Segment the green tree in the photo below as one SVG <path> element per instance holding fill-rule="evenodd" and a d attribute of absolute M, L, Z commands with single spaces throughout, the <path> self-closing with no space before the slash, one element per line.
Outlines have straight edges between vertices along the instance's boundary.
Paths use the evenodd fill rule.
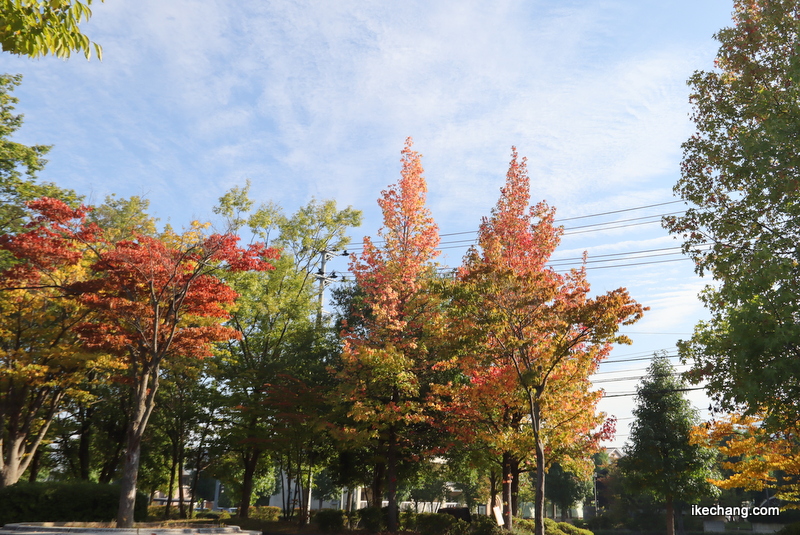
<path fill-rule="evenodd" d="M 554 463 L 548 472 L 547 483 L 545 491 L 546 498 L 560 509 L 562 521 L 565 521 L 570 509 L 583 500 L 591 495 L 592 490 L 591 481 L 584 479 L 573 473 L 564 470 L 559 463 Z"/>
<path fill-rule="evenodd" d="M 684 395 L 685 385 L 665 356 L 655 355 L 647 374 L 637 389 L 637 406 L 633 412 L 635 420 L 631 427 L 629 443 L 625 448 L 625 456 L 617 461 L 631 493 L 648 494 L 666 504 L 667 535 L 674 535 L 675 505 L 677 501 L 697 500 L 705 496 L 713 496 L 719 491 L 706 480 L 714 475 L 713 470 L 715 455 L 713 450 L 690 443 L 690 433 L 698 419 L 695 411 Z"/>
<path fill-rule="evenodd" d="M 69 57 L 73 51 L 83 53 L 88 60 L 93 52 L 102 60 L 102 48 L 97 44 L 92 42 L 80 30 L 79 25 L 83 19 L 88 21 L 92 14 L 89 7 L 93 0 L 11 0 L 0 0 L 0 48 L 4 51 L 20 55 L 26 55 L 34 58 L 50 54 L 63 58 Z"/>
<path fill-rule="evenodd" d="M 44 157 L 51 147 L 43 145 L 28 146 L 11 140 L 23 123 L 23 115 L 14 113 L 18 99 L 12 95 L 12 91 L 21 83 L 22 75 L 0 75 L 0 234 L 12 234 L 21 231 L 29 213 L 25 203 L 44 196 L 62 199 L 73 206 L 79 199 L 73 191 L 59 188 L 52 183 L 37 183 L 37 173 L 43 169 L 46 163 Z"/>
<path fill-rule="evenodd" d="M 733 26 L 720 30 L 714 37 L 721 43 L 713 71 L 698 71 L 690 78 L 692 114 L 697 130 L 683 145 L 682 176 L 673 191 L 691 205 L 683 216 L 665 218 L 665 227 L 684 240 L 684 251 L 693 258 L 699 275 L 710 274 L 714 280 L 700 296 L 712 318 L 697 325 L 692 339 L 678 343 L 682 357 L 694 361 L 693 381 L 707 380 L 707 389 L 724 410 L 744 410 L 749 413 L 766 408 L 766 425 L 780 429 L 783 422 L 793 422 L 800 418 L 800 369 L 796 364 L 800 353 L 800 248 L 800 147 L 797 143 L 797 126 L 800 122 L 800 3 L 796 0 L 751 0 L 734 2 Z"/>
<path fill-rule="evenodd" d="M 322 252 L 342 249 L 348 244 L 347 229 L 360 224 L 361 213 L 349 207 L 339 211 L 334 201 L 311 202 L 288 218 L 276 205 L 266 204 L 253 210 L 248 184 L 243 188 L 235 188 L 222 197 L 215 212 L 225 217 L 232 229 L 248 228 L 254 236 L 281 250 L 281 257 L 274 262 L 275 269 L 269 272 L 233 274 L 227 279 L 240 296 L 229 325 L 240 333 L 240 339 L 230 343 L 218 352 L 219 379 L 230 396 L 229 427 L 225 432 L 226 439 L 243 464 L 240 516 L 247 517 L 256 476 L 271 450 L 278 449 L 280 455 L 288 456 L 291 450 L 283 449 L 285 434 L 307 428 L 309 421 L 301 418 L 288 425 L 276 415 L 288 413 L 270 402 L 270 390 L 288 376 L 301 381 L 305 388 L 315 388 L 320 376 L 328 377 L 324 356 L 330 343 L 326 330 L 317 327 L 317 318 L 322 304 L 314 275 L 322 268 Z M 298 464 L 304 464 L 309 469 L 311 449 L 295 443 L 301 450 L 284 459 L 285 477 L 290 481 L 299 474 Z M 316 437 L 306 432 L 305 437 L 310 441 Z"/>

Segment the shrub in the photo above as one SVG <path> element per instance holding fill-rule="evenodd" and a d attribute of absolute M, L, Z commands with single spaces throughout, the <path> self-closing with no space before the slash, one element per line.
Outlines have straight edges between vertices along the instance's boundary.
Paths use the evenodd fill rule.
<path fill-rule="evenodd" d="M 328 532 L 341 532 L 344 528 L 345 511 L 337 510 L 328 509 L 316 512 L 314 519 L 321 531 Z"/>
<path fill-rule="evenodd" d="M 281 518 L 282 512 L 282 508 L 275 506 L 250 506 L 248 513 L 249 518 L 268 521 L 277 521 Z"/>
<path fill-rule="evenodd" d="M 447 535 L 470 535 L 471 531 L 471 524 L 462 519 L 455 519 L 455 522 L 451 524 L 451 525 L 447 531 Z"/>
<path fill-rule="evenodd" d="M 417 513 L 413 510 L 409 508 L 405 510 L 400 513 L 399 522 L 400 526 L 399 526 L 402 531 L 417 531 L 417 522 L 416 524 Z"/>
<path fill-rule="evenodd" d="M 119 485 L 110 485 L 87 482 L 40 482 L 36 483 L 20 482 L 14 485 L 0 489 L 0 525 L 19 522 L 106 522 L 114 520 L 117 515 L 120 491 Z M 144 521 L 147 516 L 147 497 L 141 493 L 137 493 L 134 521 Z"/>
<path fill-rule="evenodd" d="M 561 529 L 559 524 L 553 520 L 545 517 L 544 521 L 545 529 L 545 535 L 566 535 L 566 533 Z"/>
<path fill-rule="evenodd" d="M 492 517 L 484 515 L 473 515 L 472 520 L 472 531 L 474 535 L 502 535 L 503 531 L 501 527 L 497 525 L 496 521 Z"/>
<path fill-rule="evenodd" d="M 800 535 L 800 522 L 794 523 L 786 525 L 780 530 L 775 535 Z"/>
<path fill-rule="evenodd" d="M 433 513 L 421 513 L 417 515 L 416 522 L 418 532 L 422 535 L 444 535 L 449 532 L 449 528 L 456 523 L 456 519 L 452 515 Z"/>
<path fill-rule="evenodd" d="M 373 506 L 374 507 L 369 507 L 358 510 L 359 514 L 359 526 L 364 529 L 372 533 L 377 533 L 385 529 L 385 524 L 381 508 Z"/>
<path fill-rule="evenodd" d="M 167 505 L 148 505 L 147 508 L 147 521 L 158 521 L 164 519 L 164 513 Z M 173 504 L 170 508 L 170 512 L 169 519 L 177 519 L 180 513 L 178 505 Z"/>
<path fill-rule="evenodd" d="M 574 525 L 565 522 L 561 522 L 557 524 L 557 525 L 560 530 L 568 535 L 594 535 L 591 531 L 587 529 L 583 529 Z"/>

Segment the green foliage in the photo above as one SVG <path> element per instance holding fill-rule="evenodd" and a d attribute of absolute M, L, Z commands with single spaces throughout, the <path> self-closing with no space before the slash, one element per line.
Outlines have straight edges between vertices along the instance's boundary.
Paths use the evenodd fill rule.
<path fill-rule="evenodd" d="M 734 3 L 734 24 L 714 36 L 721 43 L 713 71 L 697 71 L 689 80 L 696 133 L 683 144 L 682 176 L 673 191 L 691 204 L 684 215 L 665 218 L 665 227 L 684 240 L 684 250 L 694 259 L 699 274 L 709 273 L 716 280 L 700 295 L 712 318 L 697 325 L 692 339 L 678 344 L 682 358 L 694 361 L 693 380 L 707 380 L 706 387 L 725 411 L 767 409 L 766 426 L 777 429 L 800 418 L 800 369 L 796 364 L 800 343 L 800 279 L 797 275 L 800 234 L 800 192 L 797 170 L 799 157 L 795 126 L 800 122 L 800 6 L 796 0 L 755 0 Z"/>
<path fill-rule="evenodd" d="M 417 531 L 422 535 L 442 535 L 449 534 L 452 527 L 457 523 L 457 519 L 448 514 L 430 513 L 421 513 L 417 515 L 416 522 Z"/>
<path fill-rule="evenodd" d="M 358 510 L 359 514 L 359 527 L 371 533 L 377 533 L 386 528 L 386 522 L 381 508 L 373 506 L 374 507 L 369 507 Z"/>
<path fill-rule="evenodd" d="M 79 25 L 83 19 L 88 21 L 92 14 L 89 6 L 93 0 L 57 0 L 0 0 L 0 48 L 4 51 L 20 55 L 26 55 L 34 58 L 50 54 L 63 58 L 69 57 L 72 52 L 82 52 L 89 60 L 93 49 L 99 59 L 102 59 L 102 48 L 97 43 L 92 43 L 80 30 Z"/>
<path fill-rule="evenodd" d="M 78 199 L 77 195 L 70 190 L 61 189 L 50 183 L 36 183 L 36 174 L 43 169 L 47 161 L 43 158 L 52 147 L 43 145 L 26 146 L 11 139 L 23 124 L 23 116 L 14 112 L 18 99 L 12 96 L 12 91 L 21 83 L 22 75 L 4 75 L 0 76 L 0 234 L 19 232 L 28 212 L 24 203 L 43 196 L 59 198 L 73 205 Z M 0 0 L 1 5 L 10 0 Z"/>
<path fill-rule="evenodd" d="M 561 522 L 556 525 L 561 531 L 567 535 L 594 535 L 590 530 L 581 528 L 566 522 Z"/>
<path fill-rule="evenodd" d="M 235 230 L 248 228 L 253 236 L 281 250 L 281 256 L 273 263 L 275 269 L 268 272 L 232 274 L 228 281 L 240 295 L 230 323 L 242 336 L 218 351 L 217 363 L 218 377 L 227 396 L 229 426 L 223 430 L 222 439 L 233 450 L 222 454 L 242 465 L 231 481 L 246 490 L 272 457 L 286 467 L 303 467 L 304 472 L 331 454 L 323 428 L 322 415 L 326 413 L 324 390 L 331 379 L 327 366 L 338 349 L 332 336 L 322 323 L 318 289 L 313 274 L 322 269 L 320 251 L 344 248 L 348 244 L 347 229 L 360 223 L 361 213 L 349 207 L 339 211 L 334 201 L 312 201 L 289 217 L 275 204 L 265 204 L 255 208 L 249 197 L 249 183 L 243 188 L 234 188 L 223 196 L 214 211 L 226 219 L 228 227 Z M 289 519 L 295 512 L 288 504 L 284 516 Z M 294 486 L 297 474 L 289 474 L 290 484 Z M 250 496 L 243 496 L 243 503 L 250 503 Z"/>
<path fill-rule="evenodd" d="M 800 522 L 794 523 L 786 525 L 780 530 L 775 535 L 800 535 Z"/>
<path fill-rule="evenodd" d="M 471 524 L 472 526 L 472 531 L 474 535 L 500 535 L 504 532 L 501 528 L 492 517 L 484 515 L 473 515 Z"/>
<path fill-rule="evenodd" d="M 166 519 L 177 519 L 179 516 L 179 512 L 178 508 L 171 506 L 169 516 L 165 518 L 166 505 L 147 505 L 147 521 L 151 522 L 158 521 L 162 521 Z"/>
<path fill-rule="evenodd" d="M 313 520 L 318 526 L 321 531 L 338 533 L 344 529 L 345 522 L 345 511 L 328 509 L 329 510 L 320 510 L 314 515 Z"/>
<path fill-rule="evenodd" d="M 33 522 L 64 522 L 69 521 L 92 522 L 105 522 L 113 520 L 117 513 L 120 489 L 119 485 L 105 485 L 87 482 L 47 482 L 35 483 L 19 482 L 19 483 L 0 489 L 0 524 L 28 521 Z M 139 492 L 133 517 L 138 521 L 144 521 L 147 516 L 147 497 Z"/>
<path fill-rule="evenodd" d="M 591 496 L 592 489 L 592 485 L 591 481 L 583 479 L 568 471 L 565 471 L 559 463 L 554 463 L 547 474 L 546 482 L 545 495 L 547 499 L 554 503 L 563 511 L 569 510 L 577 503 L 587 497 Z"/>
<path fill-rule="evenodd" d="M 282 511 L 280 507 L 274 506 L 251 506 L 249 514 L 250 518 L 267 521 L 277 521 L 280 519 Z"/>
<path fill-rule="evenodd" d="M 682 393 L 685 385 L 665 356 L 655 355 L 646 375 L 637 389 L 637 406 L 633 412 L 635 419 L 630 431 L 629 442 L 625 449 L 626 455 L 619 460 L 618 464 L 631 494 L 645 494 L 667 503 L 668 507 L 677 500 L 693 502 L 707 496 L 716 496 L 720 492 L 706 480 L 715 475 L 713 468 L 715 451 L 690 443 L 690 431 L 697 422 L 696 412 Z"/>

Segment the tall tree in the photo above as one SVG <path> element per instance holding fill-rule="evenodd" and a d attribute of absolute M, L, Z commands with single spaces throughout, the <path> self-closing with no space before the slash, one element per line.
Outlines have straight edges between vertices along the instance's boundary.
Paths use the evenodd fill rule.
<path fill-rule="evenodd" d="M 222 269 L 232 271 L 265 270 L 271 267 L 266 258 L 274 256 L 275 252 L 258 243 L 243 250 L 237 246 L 238 238 L 230 234 L 203 235 L 199 225 L 182 235 L 167 232 L 161 239 L 140 235 L 133 240 L 107 241 L 98 225 L 86 223 L 86 210 L 73 210 L 59 200 L 44 198 L 30 204 L 41 214 L 36 220 L 36 227 L 25 233 L 14 236 L 6 243 L 21 263 L 10 268 L 33 280 L 55 263 L 73 265 L 89 254 L 91 277 L 63 287 L 67 295 L 74 295 L 82 305 L 96 312 L 96 316 L 76 327 L 85 348 L 115 355 L 126 364 L 128 383 L 133 392 L 128 424 L 120 503 L 117 524 L 129 528 L 132 524 L 142 437 L 154 408 L 161 362 L 177 355 L 198 358 L 210 356 L 211 343 L 237 337 L 237 332 L 220 324 L 229 317 L 226 308 L 236 298 L 236 293 L 217 276 Z M 46 254 L 34 254 L 42 249 L 44 243 L 47 247 Z"/>
<path fill-rule="evenodd" d="M 323 266 L 322 254 L 344 248 L 350 242 L 346 234 L 349 228 L 360 224 L 361 213 L 349 207 L 339 210 L 334 201 L 313 201 L 288 217 L 276 206 L 268 203 L 253 210 L 248 184 L 243 188 L 235 188 L 222 197 L 215 211 L 225 217 L 234 228 L 248 228 L 255 237 L 281 250 L 281 258 L 274 262 L 275 269 L 268 272 L 230 274 L 226 279 L 241 296 L 228 324 L 241 335 L 218 354 L 220 378 L 230 395 L 230 421 L 234 424 L 225 432 L 243 464 L 242 497 L 239 514 L 247 518 L 256 474 L 275 444 L 285 444 L 276 435 L 287 428 L 278 425 L 275 416 L 279 409 L 270 403 L 270 385 L 278 384 L 280 376 L 291 376 L 307 382 L 308 389 L 317 386 L 310 378 L 326 367 L 323 348 L 328 346 L 326 329 L 318 327 L 315 319 L 322 313 L 315 275 Z M 309 463 L 308 451 L 299 445 L 303 462 Z M 286 466 L 297 466 L 287 460 Z M 285 448 L 276 453 L 285 454 Z"/>
<path fill-rule="evenodd" d="M 525 159 L 518 161 L 516 149 L 512 149 L 512 158 L 501 195 L 490 217 L 484 219 L 479 229 L 478 246 L 468 253 L 458 274 L 459 295 L 454 304 L 479 343 L 474 349 L 479 365 L 513 370 L 518 391 L 526 404 L 533 440 L 536 470 L 535 509 L 536 535 L 543 535 L 545 473 L 548 467 L 547 451 L 556 450 L 561 464 L 575 465 L 595 449 L 599 439 L 610 431 L 607 424 L 599 433 L 593 430 L 602 423 L 602 417 L 595 415 L 595 407 L 602 393 L 592 391 L 589 377 L 610 351 L 612 343 L 629 343 L 627 337 L 616 334 L 620 325 L 631 324 L 640 318 L 644 309 L 622 288 L 591 298 L 584 268 L 562 275 L 545 265 L 559 242 L 560 230 L 553 226 L 554 210 L 542 203 L 529 207 L 530 188 Z"/>
<path fill-rule="evenodd" d="M 79 398 L 89 396 L 82 384 L 84 375 L 91 369 L 91 356 L 78 343 L 77 325 L 88 319 L 91 310 L 79 303 L 64 299 L 62 288 L 83 279 L 87 270 L 86 264 L 81 265 L 82 253 L 77 247 L 62 247 L 62 236 L 76 232 L 69 224 L 43 229 L 41 220 L 32 219 L 17 234 L 0 236 L 0 249 L 11 256 L 6 268 L 0 272 L 0 340 L 0 447 L 0 486 L 11 485 L 17 481 L 33 459 L 65 397 Z M 66 218 L 85 216 L 85 211 L 68 209 L 62 202 Z M 81 237 L 90 239 L 93 232 L 87 231 Z"/>
<path fill-rule="evenodd" d="M 796 364 L 800 351 L 800 279 L 797 275 L 800 235 L 800 189 L 798 185 L 799 148 L 796 142 L 796 127 L 800 118 L 800 4 L 795 0 L 742 0 L 734 3 L 733 25 L 714 35 L 721 45 L 712 71 L 698 71 L 690 78 L 692 115 L 697 131 L 685 144 L 680 178 L 673 191 L 691 205 L 683 216 L 665 218 L 665 227 L 684 240 L 684 251 L 695 261 L 698 274 L 710 274 L 715 281 L 700 296 L 712 317 L 696 326 L 692 340 L 679 342 L 680 355 L 694 362 L 693 380 L 707 380 L 707 389 L 723 410 L 742 410 L 752 414 L 764 407 L 765 425 L 777 429 L 800 419 L 800 369 Z"/>
<path fill-rule="evenodd" d="M 342 368 L 339 373 L 344 397 L 352 403 L 350 415 L 360 428 L 378 443 L 385 460 L 385 477 L 389 506 L 388 529 L 393 532 L 397 531 L 397 471 L 402 449 L 410 436 L 406 435 L 412 425 L 425 421 L 424 406 L 425 391 L 428 386 L 422 377 L 431 370 L 431 333 L 441 326 L 436 298 L 425 288 L 434 275 L 434 258 L 439 254 L 436 248 L 439 242 L 438 230 L 425 203 L 427 189 L 419 154 L 412 149 L 412 141 L 409 137 L 402 152 L 401 179 L 384 191 L 378 203 L 382 210 L 384 226 L 379 230 L 380 247 L 366 236 L 361 256 L 352 258 L 350 268 L 363 292 L 363 303 L 366 313 L 360 326 L 347 329 L 343 332 Z M 376 479 L 376 491 L 381 488 L 379 468 Z M 380 504 L 381 492 L 375 492 L 373 498 Z"/>
<path fill-rule="evenodd" d="M 79 25 L 84 18 L 87 22 L 92 14 L 89 7 L 93 0 L 60 0 L 55 2 L 40 0 L 0 0 L 0 47 L 4 51 L 16 54 L 29 56 L 34 58 L 50 54 L 63 58 L 69 57 L 73 51 L 83 53 L 88 60 L 93 52 L 102 60 L 102 48 L 97 43 L 92 43 L 80 30 Z"/>
<path fill-rule="evenodd" d="M 575 474 L 565 470 L 558 463 L 554 463 L 548 472 L 548 482 L 546 488 L 546 496 L 548 500 L 559 507 L 562 521 L 566 521 L 570 509 L 580 502 L 591 496 L 592 487 L 590 479 L 581 478 Z"/>
<path fill-rule="evenodd" d="M 46 163 L 44 157 L 51 147 L 43 145 L 28 146 L 11 140 L 23 124 L 23 115 L 14 113 L 18 99 L 12 95 L 12 91 L 21 83 L 21 75 L 14 76 L 2 74 L 0 78 L 0 234 L 13 234 L 22 230 L 30 214 L 25 203 L 43 196 L 59 198 L 73 205 L 78 199 L 74 192 L 56 187 L 54 184 L 37 182 L 37 175 L 44 167 Z"/>
<path fill-rule="evenodd" d="M 649 494 L 666 504 L 667 535 L 674 535 L 675 502 L 696 500 L 706 496 L 713 496 L 719 492 L 707 481 L 713 474 L 714 451 L 691 442 L 690 437 L 693 426 L 698 422 L 696 412 L 684 395 L 685 385 L 664 355 L 655 355 L 647 374 L 637 389 L 637 406 L 633 412 L 635 420 L 631 427 L 628 444 L 625 448 L 625 455 L 617 462 L 626 478 L 631 492 Z"/>

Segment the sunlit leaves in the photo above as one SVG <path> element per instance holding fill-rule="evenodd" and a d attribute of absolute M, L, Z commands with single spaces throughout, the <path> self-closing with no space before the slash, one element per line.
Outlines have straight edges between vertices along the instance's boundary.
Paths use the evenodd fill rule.
<path fill-rule="evenodd" d="M 88 21 L 92 14 L 90 7 L 92 0 L 0 0 L 0 46 L 4 51 L 34 58 L 49 54 L 63 58 L 68 58 L 72 52 L 82 52 L 88 60 L 93 53 L 102 60 L 102 49 L 100 45 L 93 43 L 80 30 L 79 26 L 82 21 Z"/>
<path fill-rule="evenodd" d="M 733 25 L 715 34 L 720 44 L 714 71 L 698 71 L 690 78 L 692 115 L 697 131 L 683 145 L 682 175 L 673 191 L 690 204 L 685 215 L 665 218 L 665 226 L 684 242 L 684 250 L 695 260 L 699 274 L 710 274 L 716 281 L 700 295 L 712 319 L 698 325 L 691 340 L 679 344 L 681 355 L 694 361 L 693 380 L 707 379 L 708 389 L 725 410 L 765 411 L 765 425 L 778 429 L 783 421 L 795 421 L 800 413 L 794 402 L 800 393 L 796 359 L 800 345 L 798 255 L 800 211 L 800 152 L 795 137 L 800 116 L 800 24 L 798 3 L 793 0 L 751 0 L 734 2 Z"/>
<path fill-rule="evenodd" d="M 715 420 L 709 424 L 695 427 L 692 434 L 692 442 L 711 448 L 717 448 L 723 459 L 722 468 L 732 472 L 729 477 L 712 479 L 712 483 L 724 489 L 741 488 L 748 490 L 772 489 L 775 497 L 789 503 L 788 507 L 798 507 L 800 503 L 800 435 L 797 423 L 786 425 L 780 432 L 769 432 L 763 425 L 763 415 L 751 416 L 733 413 Z"/>

